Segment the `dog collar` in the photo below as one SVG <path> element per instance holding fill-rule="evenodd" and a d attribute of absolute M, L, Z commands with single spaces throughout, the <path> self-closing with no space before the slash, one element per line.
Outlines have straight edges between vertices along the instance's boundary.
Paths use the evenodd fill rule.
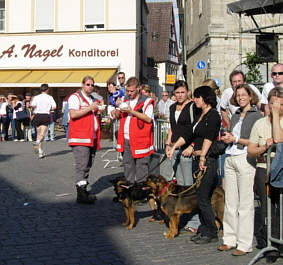
<path fill-rule="evenodd" d="M 169 185 L 169 181 L 164 188 L 159 192 L 159 196 L 161 196 L 167 189 Z"/>

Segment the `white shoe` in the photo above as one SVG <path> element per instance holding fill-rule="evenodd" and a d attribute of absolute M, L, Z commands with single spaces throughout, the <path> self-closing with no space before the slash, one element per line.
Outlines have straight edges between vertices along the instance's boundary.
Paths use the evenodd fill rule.
<path fill-rule="evenodd" d="M 46 153 L 42 152 L 40 152 L 39 155 L 39 159 L 41 159 L 45 157 L 46 155 Z"/>
<path fill-rule="evenodd" d="M 12 140 L 15 142 L 16 142 L 19 140 L 17 139 Z"/>
<path fill-rule="evenodd" d="M 26 140 L 22 139 L 18 141 L 23 142 Z"/>

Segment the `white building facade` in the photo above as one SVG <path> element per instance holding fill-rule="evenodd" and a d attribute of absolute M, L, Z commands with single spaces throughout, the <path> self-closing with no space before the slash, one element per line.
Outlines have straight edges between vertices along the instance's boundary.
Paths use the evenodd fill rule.
<path fill-rule="evenodd" d="M 122 71 L 126 73 L 126 77 L 135 76 L 143 78 L 146 56 L 146 47 L 143 47 L 146 36 L 146 27 L 144 23 L 147 10 L 145 2 L 136 0 L 6 0 L 0 0 L 0 93 L 12 92 L 22 94 L 37 88 L 43 83 L 48 83 L 57 99 L 67 94 L 71 90 L 80 86 L 82 78 L 86 75 L 92 75 L 97 85 L 104 86 L 108 80 L 116 80 L 116 73 Z"/>

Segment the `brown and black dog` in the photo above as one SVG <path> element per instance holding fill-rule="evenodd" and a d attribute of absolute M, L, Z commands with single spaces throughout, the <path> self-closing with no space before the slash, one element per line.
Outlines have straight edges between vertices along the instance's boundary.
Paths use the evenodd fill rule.
<path fill-rule="evenodd" d="M 131 230 L 135 223 L 135 218 L 134 214 L 135 208 L 135 204 L 146 199 L 149 201 L 149 205 L 153 212 L 153 216 L 151 217 L 150 221 L 154 221 L 157 215 L 157 211 L 155 208 L 155 201 L 152 192 L 151 188 L 143 183 L 136 183 L 130 186 L 125 177 L 118 177 L 113 180 L 109 181 L 113 184 L 115 192 L 117 196 L 117 200 L 122 202 L 125 211 L 126 219 L 127 220 L 123 223 L 127 229 Z"/>
<path fill-rule="evenodd" d="M 191 188 L 180 186 L 167 182 L 165 178 L 161 176 L 156 177 L 152 176 L 149 176 L 146 183 L 158 197 L 160 201 L 160 206 L 165 215 L 167 215 L 169 219 L 169 231 L 164 234 L 167 239 L 172 239 L 178 235 L 178 230 L 179 220 L 181 215 L 186 213 L 190 213 L 194 210 L 198 208 L 196 192 L 196 187 Z M 223 222 L 224 204 L 224 190 L 220 187 L 216 187 L 213 193 L 211 200 L 212 207 L 216 218 L 215 222 L 219 230 Z"/>

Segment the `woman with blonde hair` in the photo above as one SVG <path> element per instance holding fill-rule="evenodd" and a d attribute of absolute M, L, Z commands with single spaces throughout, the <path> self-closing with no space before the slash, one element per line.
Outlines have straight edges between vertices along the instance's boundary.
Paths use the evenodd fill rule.
<path fill-rule="evenodd" d="M 219 113 L 221 114 L 220 109 L 220 104 L 221 92 L 218 85 L 216 83 L 214 79 L 207 79 L 202 82 L 203 87 L 204 86 L 208 86 L 211 87 L 211 88 L 216 95 L 217 104 L 216 108 Z"/>

